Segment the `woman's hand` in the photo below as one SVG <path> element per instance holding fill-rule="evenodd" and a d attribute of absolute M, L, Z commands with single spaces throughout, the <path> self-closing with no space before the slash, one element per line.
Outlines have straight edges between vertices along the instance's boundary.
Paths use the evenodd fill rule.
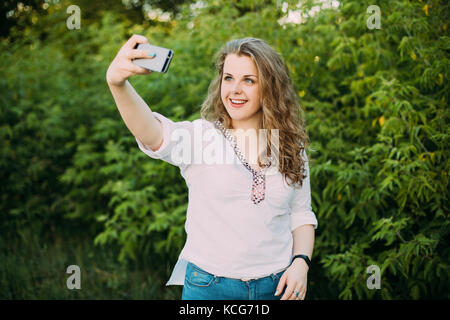
<path fill-rule="evenodd" d="M 132 63 L 132 59 L 141 58 L 154 58 L 149 56 L 150 51 L 146 50 L 139 50 L 134 48 L 137 43 L 148 43 L 147 39 L 143 36 L 139 35 L 132 35 L 129 39 L 121 48 L 112 62 L 109 67 L 106 74 L 106 78 L 108 85 L 122 86 L 129 77 L 133 75 L 140 74 L 150 74 L 151 71 L 145 68 L 136 65 Z"/>
<path fill-rule="evenodd" d="M 282 292 L 285 285 L 287 285 L 284 295 L 281 298 L 281 300 L 304 300 L 306 295 L 307 285 L 307 274 L 309 267 L 303 259 L 296 258 L 293 262 L 283 274 L 278 284 L 275 295 L 278 296 Z M 296 292 L 299 292 L 298 297 L 296 296 Z"/>

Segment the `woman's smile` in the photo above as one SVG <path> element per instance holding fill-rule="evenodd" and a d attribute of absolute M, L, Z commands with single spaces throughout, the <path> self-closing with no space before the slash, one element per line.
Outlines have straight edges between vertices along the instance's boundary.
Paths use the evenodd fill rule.
<path fill-rule="evenodd" d="M 235 108 L 240 108 L 244 106 L 248 101 L 248 100 L 233 99 L 229 99 L 231 106 Z"/>

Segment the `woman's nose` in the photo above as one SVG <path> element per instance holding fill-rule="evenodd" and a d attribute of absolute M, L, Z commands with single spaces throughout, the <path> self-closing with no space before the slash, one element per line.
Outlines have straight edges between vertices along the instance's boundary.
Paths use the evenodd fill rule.
<path fill-rule="evenodd" d="M 237 81 L 233 86 L 232 88 L 233 92 L 239 93 L 240 91 L 241 93 L 241 88 L 239 83 Z"/>

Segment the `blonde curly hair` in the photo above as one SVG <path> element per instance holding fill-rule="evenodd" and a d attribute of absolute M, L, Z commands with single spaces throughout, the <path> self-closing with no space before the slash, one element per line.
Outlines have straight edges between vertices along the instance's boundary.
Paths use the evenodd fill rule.
<path fill-rule="evenodd" d="M 278 158 L 280 171 L 283 175 L 288 185 L 298 184 L 302 186 L 303 179 L 306 178 L 305 161 L 301 155 L 309 145 L 309 140 L 305 128 L 305 119 L 301 116 L 299 99 L 294 89 L 287 67 L 280 56 L 271 46 L 261 39 L 250 37 L 235 39 L 228 42 L 219 50 L 215 57 L 216 77 L 211 81 L 206 98 L 202 104 L 200 113 L 202 118 L 214 122 L 218 120 L 222 122 L 225 128 L 231 129 L 231 119 L 221 99 L 221 85 L 225 60 L 228 54 L 235 54 L 240 57 L 247 56 L 251 58 L 257 67 L 259 83 L 261 91 L 262 118 L 258 129 L 267 129 L 267 148 L 269 157 L 271 148 L 270 129 L 278 129 L 279 137 Z M 258 156 L 258 163 L 261 168 L 268 163 Z"/>

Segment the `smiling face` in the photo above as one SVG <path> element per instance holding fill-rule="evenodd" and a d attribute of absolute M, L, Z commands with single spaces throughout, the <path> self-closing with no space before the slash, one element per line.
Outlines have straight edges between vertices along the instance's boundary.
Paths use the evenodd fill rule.
<path fill-rule="evenodd" d="M 258 71 L 256 66 L 250 57 L 246 56 L 239 57 L 235 54 L 229 54 L 225 60 L 221 85 L 221 99 L 231 119 L 231 123 L 234 129 L 241 128 L 245 130 L 251 128 L 257 129 L 262 115 L 262 111 L 260 103 L 260 87 L 258 81 Z M 235 104 L 230 100 L 236 100 L 245 104 Z"/>

